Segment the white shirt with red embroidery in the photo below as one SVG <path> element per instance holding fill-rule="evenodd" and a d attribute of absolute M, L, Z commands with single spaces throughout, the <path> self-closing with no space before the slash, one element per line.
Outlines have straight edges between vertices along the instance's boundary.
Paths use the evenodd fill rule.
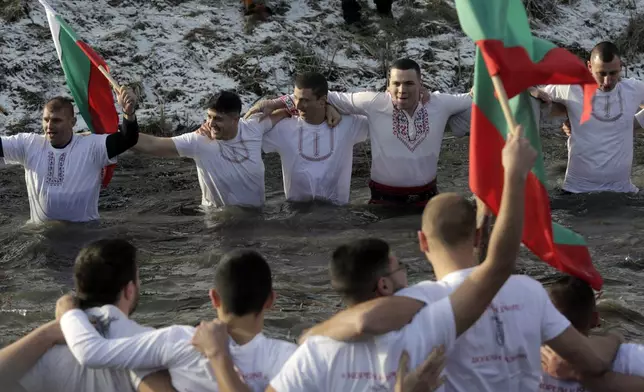
<path fill-rule="evenodd" d="M 102 171 L 105 166 L 116 163 L 116 157 L 109 160 L 106 145 L 107 135 L 82 135 L 74 134 L 69 144 L 63 148 L 54 148 L 44 135 L 25 133 L 1 137 L 5 164 L 21 164 L 25 169 L 25 178 L 30 205 L 30 222 L 37 223 L 53 220 L 80 222 L 99 220 L 98 203 L 102 179 Z"/>
<path fill-rule="evenodd" d="M 238 132 L 232 140 L 212 140 L 193 132 L 174 137 L 172 139 L 180 156 L 191 158 L 196 162 L 199 183 L 202 191 L 202 205 L 206 206 L 219 207 L 226 205 L 233 205 L 251 207 L 261 207 L 265 200 L 265 189 L 264 185 L 265 169 L 261 155 L 262 149 L 262 139 L 264 135 L 272 126 L 272 122 L 268 118 L 260 122 L 256 116 L 248 120 L 239 119 Z"/>
<path fill-rule="evenodd" d="M 615 372 L 633 376 L 644 377 L 644 345 L 636 344 L 622 344 L 619 349 L 612 365 L 612 371 Z M 561 380 L 552 377 L 547 374 L 543 374 L 539 391 L 542 392 L 584 392 L 589 391 L 577 382 Z"/>
<path fill-rule="evenodd" d="M 583 92 L 581 86 L 561 85 L 549 85 L 541 88 L 550 95 L 553 101 L 563 104 L 567 109 L 571 125 L 571 135 L 568 140 L 568 163 L 563 186 L 564 190 L 574 193 L 580 193 L 606 191 L 627 193 L 638 192 L 638 188 L 631 183 L 631 175 L 633 159 L 633 118 L 639 110 L 640 103 L 644 103 L 644 82 L 632 79 L 622 79 L 614 89 L 608 92 L 597 90 L 593 99 L 592 116 L 586 123 L 580 124 L 583 107 Z"/>
<path fill-rule="evenodd" d="M 505 283 L 488 308 L 475 324 L 457 339 L 453 348 L 447 352 L 445 392 L 466 392 L 472 391 L 485 392 L 526 392 L 538 390 L 541 376 L 541 365 L 540 348 L 543 343 L 555 338 L 570 327 L 570 322 L 554 307 L 542 285 L 537 281 L 527 276 L 514 275 Z M 397 295 L 406 296 L 431 304 L 443 295 L 449 295 L 473 272 L 472 268 L 450 273 L 438 282 L 425 282 L 399 291 Z"/>
<path fill-rule="evenodd" d="M 191 343 L 196 328 L 185 326 L 174 326 L 132 335 L 117 339 L 105 339 L 97 332 L 83 312 L 78 309 L 65 313 L 60 322 L 66 342 L 77 360 L 93 368 L 107 368 L 141 370 L 162 368 L 169 370 L 173 386 L 178 392 L 201 392 L 218 391 L 218 386 L 208 359 L 195 350 Z M 229 345 L 230 354 L 237 370 L 248 386 L 255 392 L 264 392 L 270 381 L 281 369 L 283 365 L 296 349 L 295 344 L 280 340 L 267 338 L 261 332 L 245 345 L 238 345 L 230 338 Z"/>
<path fill-rule="evenodd" d="M 287 200 L 296 201 L 310 201 L 314 199 L 326 200 L 335 204 L 345 204 L 349 203 L 353 157 L 353 148 L 355 144 L 366 140 L 368 136 L 368 123 L 365 117 L 345 115 L 335 128 L 329 127 L 325 122 L 318 125 L 308 124 L 300 117 L 287 118 L 280 121 L 264 136 L 263 147 L 265 152 L 278 152 L 281 156 L 284 190 Z"/>
<path fill-rule="evenodd" d="M 371 179 L 381 184 L 394 187 L 414 187 L 427 185 L 436 179 L 437 167 L 443 136 L 448 120 L 453 132 L 458 135 L 465 135 L 469 130 L 469 111 L 473 102 L 469 94 L 454 94 L 432 93 L 429 101 L 426 105 L 419 104 L 413 116 L 404 111 L 395 108 L 388 93 L 370 92 L 347 93 L 337 92 L 329 92 L 327 101 L 344 114 L 364 115 L 368 119 L 372 158 Z M 292 97 L 282 97 L 283 100 L 291 110 L 293 106 Z"/>
<path fill-rule="evenodd" d="M 316 336 L 308 338 L 304 344 L 300 346 L 286 363 L 280 373 L 269 384 L 278 392 L 337 392 L 392 391 L 395 383 L 396 372 L 402 351 L 406 350 L 410 357 L 409 368 L 413 369 L 423 362 L 435 346 L 443 345 L 448 349 L 452 346 L 455 338 L 455 321 L 449 297 L 427 306 L 419 312 L 410 324 L 400 330 L 359 342 L 351 343 L 336 341 L 326 337 Z"/>

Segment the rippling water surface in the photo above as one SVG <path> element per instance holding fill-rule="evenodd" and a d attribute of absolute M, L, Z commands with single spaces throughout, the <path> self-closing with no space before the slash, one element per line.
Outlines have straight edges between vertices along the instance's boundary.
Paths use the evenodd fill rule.
<path fill-rule="evenodd" d="M 339 208 L 321 205 L 290 205 L 284 203 L 279 158 L 273 155 L 266 156 L 267 208 L 261 213 L 233 209 L 205 213 L 199 209 L 200 193 L 193 161 L 180 159 L 154 159 L 128 153 L 121 158 L 115 179 L 101 197 L 101 223 L 93 225 L 51 225 L 40 229 L 23 226 L 29 215 L 22 167 L 4 167 L 0 172 L 0 346 L 10 343 L 42 323 L 53 318 L 55 299 L 72 287 L 71 270 L 76 253 L 86 243 L 104 237 L 128 237 L 140 250 L 142 290 L 141 304 L 133 318 L 154 327 L 177 323 L 196 324 L 199 320 L 215 317 L 206 294 L 212 283 L 213 269 L 222 253 L 234 248 L 256 248 L 266 255 L 272 267 L 278 299 L 266 322 L 269 335 L 293 338 L 304 328 L 331 315 L 342 306 L 328 284 L 327 262 L 331 251 L 347 239 L 365 236 L 377 236 L 389 241 L 400 258 L 410 266 L 410 283 L 433 277 L 432 270 L 419 251 L 415 234 L 421 217 L 413 211 L 394 211 L 365 205 L 369 195 L 366 187 L 369 163 L 366 146 L 356 146 L 351 206 Z M 640 196 L 599 195 L 565 198 L 553 191 L 553 213 L 556 220 L 584 235 L 590 246 L 594 261 L 606 280 L 601 308 L 605 326 L 617 328 L 633 340 L 641 340 L 644 322 L 641 312 L 644 308 L 642 261 L 644 254 L 644 199 Z M 467 192 L 468 139 L 448 139 L 444 142 L 439 171 L 440 191 Z M 550 135 L 544 138 L 544 150 L 554 187 L 560 182 L 565 161 L 564 138 Z M 556 272 L 524 251 L 519 264 L 519 270 L 545 282 Z M 634 182 L 644 189 L 644 168 L 638 158 L 644 149 L 637 145 Z"/>

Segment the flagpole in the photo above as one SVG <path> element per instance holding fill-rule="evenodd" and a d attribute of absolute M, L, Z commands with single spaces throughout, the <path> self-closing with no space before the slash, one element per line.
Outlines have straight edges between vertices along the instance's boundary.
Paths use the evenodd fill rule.
<path fill-rule="evenodd" d="M 99 65 L 98 68 L 101 72 L 111 84 L 114 89 L 118 92 L 120 92 L 121 88 L 121 87 L 116 81 L 105 68 L 101 65 Z"/>
<path fill-rule="evenodd" d="M 497 74 L 491 77 L 500 104 L 506 120 L 509 126 L 509 132 L 512 134 L 517 126 L 516 120 L 515 120 L 510 107 L 509 102 L 505 88 L 501 79 Z"/>

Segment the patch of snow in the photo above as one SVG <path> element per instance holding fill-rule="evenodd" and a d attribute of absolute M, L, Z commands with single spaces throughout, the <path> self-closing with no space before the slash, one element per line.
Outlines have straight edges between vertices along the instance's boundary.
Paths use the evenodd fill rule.
<path fill-rule="evenodd" d="M 123 84 L 135 82 L 141 84 L 143 94 L 138 116 L 141 122 L 154 121 L 163 113 L 171 124 L 197 124 L 203 120 L 203 103 L 221 89 L 234 89 L 241 95 L 246 109 L 258 99 L 290 92 L 295 72 L 308 64 L 304 52 L 329 75 L 331 88 L 348 91 L 383 89 L 386 82 L 383 66 L 397 57 L 410 56 L 422 65 L 424 78 L 431 90 L 462 92 L 469 90 L 468 84 L 472 73 L 474 46 L 458 27 L 452 27 L 449 21 L 433 20 L 425 23 L 438 23 L 437 34 L 424 37 L 400 37 L 392 21 L 380 21 L 370 0 L 362 15 L 374 33 L 357 34 L 343 22 L 339 0 L 269 0 L 268 4 L 279 11 L 267 21 L 250 26 L 243 14 L 238 0 L 202 1 L 122 1 L 124 5 L 110 6 L 119 0 L 50 0 L 50 4 L 66 20 L 79 36 L 105 57 L 116 80 Z M 0 32 L 0 105 L 9 112 L 9 116 L 0 115 L 0 127 L 5 134 L 7 129 L 38 131 L 42 102 L 56 95 L 69 95 L 42 7 L 34 0 L 30 15 L 14 23 L 3 23 Z M 644 0 L 621 2 L 606 0 L 578 0 L 569 5 L 557 5 L 557 20 L 547 22 L 533 21 L 533 34 L 566 45 L 578 44 L 587 51 L 600 40 L 614 39 L 627 25 L 632 14 L 644 6 Z M 438 0 L 394 2 L 393 16 L 400 18 L 413 6 L 414 12 L 427 12 L 428 4 L 436 4 Z M 629 77 L 639 77 L 642 58 L 629 61 Z M 399 27 L 409 31 L 406 21 L 397 21 Z M 85 125 L 80 117 L 77 128 L 82 129 Z M 417 27 L 425 29 L 424 20 Z"/>

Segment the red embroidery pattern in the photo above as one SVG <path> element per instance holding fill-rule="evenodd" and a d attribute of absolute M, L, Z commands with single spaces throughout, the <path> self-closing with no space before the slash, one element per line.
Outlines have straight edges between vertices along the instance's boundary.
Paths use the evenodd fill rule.
<path fill-rule="evenodd" d="M 48 151 L 48 166 L 46 179 L 45 181 L 47 185 L 52 186 L 62 186 L 64 180 L 65 172 L 64 167 L 66 156 L 66 152 L 61 154 L 58 159 L 58 169 L 56 174 L 56 160 L 55 155 L 52 151 Z"/>
<path fill-rule="evenodd" d="M 279 98 L 279 100 L 283 102 L 286 106 L 288 112 L 292 115 L 297 115 L 299 112 L 296 107 L 295 103 L 292 98 L 288 95 L 286 95 Z"/>
<path fill-rule="evenodd" d="M 299 154 L 302 158 L 306 160 L 315 162 L 322 161 L 327 159 L 333 154 L 334 150 L 334 129 L 332 128 L 329 129 L 329 141 L 330 149 L 328 153 L 322 156 L 319 155 L 319 132 L 315 130 L 314 149 L 314 156 L 310 156 L 304 153 L 304 144 L 303 146 L 304 130 L 301 124 L 299 127 L 299 137 L 298 146 Z"/>
<path fill-rule="evenodd" d="M 222 142 L 219 143 L 220 151 L 222 158 L 230 162 L 238 164 L 244 162 L 250 158 L 250 154 L 249 150 L 244 141 L 242 133 L 242 129 L 239 129 L 239 142 L 231 143 L 230 144 Z"/>
<path fill-rule="evenodd" d="M 407 116 L 403 111 L 394 107 L 393 112 L 393 122 L 392 126 L 394 135 L 412 152 L 416 149 L 429 133 L 430 129 L 428 115 L 426 109 L 423 107 L 418 111 L 414 119 L 414 124 L 416 131 L 413 140 L 409 134 L 409 125 Z"/>

